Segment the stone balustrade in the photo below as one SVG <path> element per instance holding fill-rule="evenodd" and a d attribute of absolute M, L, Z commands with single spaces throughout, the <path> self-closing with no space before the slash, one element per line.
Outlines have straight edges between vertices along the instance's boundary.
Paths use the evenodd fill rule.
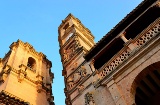
<path fill-rule="evenodd" d="M 138 50 L 144 45 L 151 40 L 156 36 L 159 35 L 160 31 L 160 18 L 157 19 L 157 20 L 142 32 L 133 39 L 131 43 L 132 43 L 137 47 L 133 50 L 131 50 L 126 46 L 124 47 L 113 57 L 104 65 L 98 70 L 98 77 L 99 77 L 98 81 L 102 80 L 103 79 L 109 74 L 115 70 L 116 68 L 117 67 L 128 58 L 131 54 L 135 52 L 135 50 Z"/>

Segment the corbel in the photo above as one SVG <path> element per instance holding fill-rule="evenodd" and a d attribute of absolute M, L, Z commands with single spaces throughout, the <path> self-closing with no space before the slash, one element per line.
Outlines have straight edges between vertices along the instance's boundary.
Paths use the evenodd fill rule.
<path fill-rule="evenodd" d="M 39 94 L 42 90 L 43 78 L 44 77 L 38 74 L 36 77 L 37 79 L 36 83 L 37 85 L 37 91 Z"/>

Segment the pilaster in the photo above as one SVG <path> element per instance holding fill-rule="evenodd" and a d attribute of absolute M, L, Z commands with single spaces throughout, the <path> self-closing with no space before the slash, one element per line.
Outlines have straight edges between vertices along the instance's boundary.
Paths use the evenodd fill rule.
<path fill-rule="evenodd" d="M 109 90 L 111 94 L 114 101 L 115 101 L 116 105 L 127 105 L 124 99 L 122 94 L 114 80 L 111 80 L 111 81 L 107 83 L 107 87 Z"/>

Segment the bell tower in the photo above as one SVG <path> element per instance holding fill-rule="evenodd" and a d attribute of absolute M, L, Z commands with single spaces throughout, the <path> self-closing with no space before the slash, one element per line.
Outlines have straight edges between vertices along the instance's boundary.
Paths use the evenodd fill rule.
<path fill-rule="evenodd" d="M 78 86 L 77 84 L 81 81 L 80 79 L 83 74 L 85 75 L 86 73 L 83 64 L 85 60 L 83 56 L 94 46 L 94 37 L 91 33 L 89 29 L 84 26 L 79 19 L 75 17 L 71 14 L 69 14 L 62 22 L 58 28 L 59 35 L 58 38 L 60 46 L 60 50 L 61 60 L 63 65 L 63 69 L 62 74 L 64 77 L 65 84 L 65 88 L 64 90 L 66 94 L 66 104 L 69 105 L 70 105 L 70 95 L 68 94 L 67 93 L 74 89 L 74 88 Z M 77 70 L 81 67 L 81 71 Z"/>
<path fill-rule="evenodd" d="M 84 54 L 88 52 L 92 47 L 94 44 L 94 37 L 91 33 L 89 29 L 84 26 L 79 19 L 75 17 L 71 14 L 69 14 L 62 22 L 58 28 L 59 36 L 58 38 L 60 46 L 60 52 L 62 60 L 63 66 L 66 67 L 75 57 L 76 59 L 76 54 L 80 55 L 79 51 L 82 50 L 80 51 Z"/>
<path fill-rule="evenodd" d="M 51 63 L 42 52 L 37 52 L 33 47 L 33 46 L 26 42 L 27 43 L 25 43 L 20 40 L 16 41 L 18 42 L 13 42 L 10 46 L 10 51 L 6 54 L 4 58 L 0 59 L 0 101 L 1 105 L 54 105 L 53 101 L 52 90 L 52 81 L 54 77 L 53 73 L 51 71 L 52 64 Z"/>

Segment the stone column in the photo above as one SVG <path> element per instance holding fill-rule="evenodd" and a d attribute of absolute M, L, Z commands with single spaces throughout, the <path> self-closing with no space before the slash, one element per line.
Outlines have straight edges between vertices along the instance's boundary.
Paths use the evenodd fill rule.
<path fill-rule="evenodd" d="M 137 47 L 133 44 L 135 43 L 132 43 L 132 39 L 128 40 L 125 36 L 126 32 L 124 32 L 119 35 L 121 39 L 125 42 L 125 46 L 129 46 L 127 47 L 131 50 L 133 50 Z"/>
<path fill-rule="evenodd" d="M 127 32 L 124 32 L 120 34 L 120 37 L 125 43 L 129 41 L 128 40 L 125 36 L 125 33 Z"/>

